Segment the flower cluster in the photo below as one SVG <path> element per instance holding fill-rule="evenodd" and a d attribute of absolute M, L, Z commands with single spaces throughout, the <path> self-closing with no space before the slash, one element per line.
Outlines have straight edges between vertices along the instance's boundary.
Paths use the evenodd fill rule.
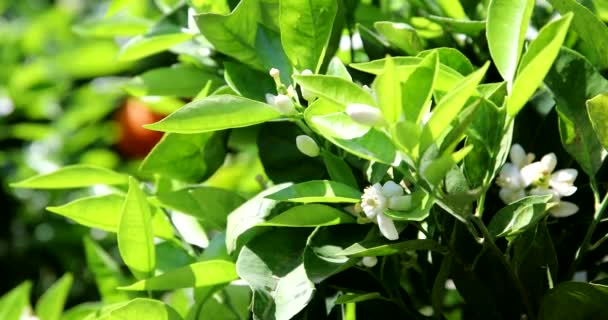
<path fill-rule="evenodd" d="M 366 188 L 362 197 L 361 207 L 367 218 L 377 223 L 383 236 L 390 240 L 397 240 L 399 235 L 393 221 L 383 213 L 388 209 L 395 210 L 408 210 L 411 206 L 411 196 L 405 195 L 402 187 L 393 181 L 388 181 L 383 185 L 377 183 Z"/>
<path fill-rule="evenodd" d="M 502 168 L 496 183 L 501 187 L 499 196 L 504 203 L 508 204 L 530 195 L 552 195 L 551 202 L 558 203 L 549 210 L 550 214 L 555 217 L 567 217 L 577 212 L 580 209 L 573 203 L 561 200 L 562 197 L 570 196 L 576 192 L 577 188 L 573 185 L 578 173 L 576 169 L 562 169 L 554 172 L 557 164 L 557 159 L 554 153 L 547 154 L 538 161 L 534 162 L 535 155 L 531 153 L 526 154 L 523 148 L 518 144 L 514 144 L 511 148 L 509 156 L 511 162 L 507 162 Z"/>

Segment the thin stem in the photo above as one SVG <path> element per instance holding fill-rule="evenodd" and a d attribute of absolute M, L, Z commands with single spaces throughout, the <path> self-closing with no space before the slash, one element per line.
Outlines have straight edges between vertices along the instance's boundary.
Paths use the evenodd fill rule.
<path fill-rule="evenodd" d="M 485 200 L 486 196 L 486 192 L 483 192 L 480 196 L 478 201 L 477 204 L 475 215 L 481 219 L 483 215 L 484 209 Z"/>
<path fill-rule="evenodd" d="M 600 196 L 599 191 L 599 187 L 596 179 L 592 177 L 591 180 L 591 188 L 593 192 L 595 203 L 595 210 L 592 222 L 591 223 L 588 228 L 582 243 L 569 270 L 568 279 L 572 278 L 582 260 L 587 252 L 593 249 L 595 249 L 595 245 L 591 246 L 591 241 L 595 230 L 600 221 L 601 221 L 605 211 L 608 206 L 608 192 L 600 203 Z M 598 247 L 605 239 L 601 239 L 597 244 Z"/>

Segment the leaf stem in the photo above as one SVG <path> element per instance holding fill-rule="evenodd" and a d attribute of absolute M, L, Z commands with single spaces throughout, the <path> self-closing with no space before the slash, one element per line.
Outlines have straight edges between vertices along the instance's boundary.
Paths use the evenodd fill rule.
<path fill-rule="evenodd" d="M 592 222 L 591 222 L 580 247 L 575 256 L 575 258 L 570 268 L 568 275 L 568 279 L 572 278 L 582 260 L 587 252 L 596 248 L 604 241 L 607 236 L 605 236 L 593 245 L 591 245 L 592 236 L 597 226 L 602 219 L 605 212 L 608 206 L 608 192 L 600 203 L 600 198 L 599 187 L 596 179 L 592 177 L 590 182 L 592 191 L 594 196 L 595 210 Z"/>

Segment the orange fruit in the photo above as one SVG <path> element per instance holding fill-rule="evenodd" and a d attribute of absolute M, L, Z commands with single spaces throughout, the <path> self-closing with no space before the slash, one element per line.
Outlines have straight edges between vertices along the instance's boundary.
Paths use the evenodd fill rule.
<path fill-rule="evenodd" d="M 119 152 L 124 156 L 130 158 L 144 158 L 162 137 L 163 133 L 144 128 L 143 125 L 153 123 L 161 120 L 164 116 L 149 110 L 144 102 L 130 96 L 124 103 L 118 111 L 115 117 L 119 125 L 120 131 L 118 143 L 116 145 Z"/>

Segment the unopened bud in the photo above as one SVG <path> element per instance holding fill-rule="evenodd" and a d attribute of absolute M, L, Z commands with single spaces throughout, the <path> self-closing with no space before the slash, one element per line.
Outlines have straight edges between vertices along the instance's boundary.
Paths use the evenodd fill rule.
<path fill-rule="evenodd" d="M 276 68 L 271 68 L 269 72 L 269 73 L 271 77 L 276 78 L 280 76 L 280 70 L 279 70 Z"/>
<path fill-rule="evenodd" d="M 389 209 L 400 211 L 403 211 L 411 209 L 412 205 L 412 196 L 410 195 L 404 195 L 402 196 L 394 196 L 389 198 L 388 205 Z"/>
<path fill-rule="evenodd" d="M 270 94 L 266 94 L 266 99 L 267 103 L 272 105 L 283 115 L 291 115 L 297 112 L 295 108 L 292 100 L 286 95 L 280 94 L 276 96 Z"/>
<path fill-rule="evenodd" d="M 300 135 L 296 137 L 296 144 L 299 151 L 304 154 L 310 157 L 316 157 L 320 154 L 320 150 L 316 142 L 310 137 L 306 135 Z"/>
<path fill-rule="evenodd" d="M 380 124 L 384 122 L 383 117 L 381 111 L 377 108 L 364 104 L 349 104 L 346 109 L 346 112 L 353 121 L 363 125 L 372 126 Z"/>
<path fill-rule="evenodd" d="M 306 100 L 310 102 L 310 101 L 314 100 L 317 96 L 313 93 L 301 86 L 302 97 Z M 311 70 L 307 69 L 303 70 L 300 74 L 306 76 L 313 75 L 313 73 Z"/>
<path fill-rule="evenodd" d="M 370 268 L 374 267 L 378 262 L 378 261 L 377 257 L 373 256 L 367 256 L 363 257 L 361 262 L 365 267 Z"/>

